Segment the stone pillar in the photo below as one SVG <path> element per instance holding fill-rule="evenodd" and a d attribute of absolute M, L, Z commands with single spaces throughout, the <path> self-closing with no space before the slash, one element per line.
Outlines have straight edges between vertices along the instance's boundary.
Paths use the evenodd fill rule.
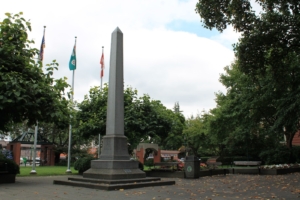
<path fill-rule="evenodd" d="M 123 34 L 118 27 L 113 32 L 111 38 L 111 48 L 110 61 L 109 82 L 108 96 L 107 109 L 106 134 L 103 138 L 103 145 L 101 154 L 98 160 L 93 160 L 91 163 L 91 168 L 82 174 L 84 178 L 114 179 L 122 179 L 145 178 L 146 174 L 138 168 L 138 161 L 131 161 L 128 151 L 127 143 L 127 139 L 124 134 L 124 93 L 123 89 L 124 85 L 123 74 Z"/>

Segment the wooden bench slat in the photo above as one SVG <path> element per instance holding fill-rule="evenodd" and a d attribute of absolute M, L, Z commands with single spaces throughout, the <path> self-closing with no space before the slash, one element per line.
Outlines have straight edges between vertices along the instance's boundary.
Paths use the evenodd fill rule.
<path fill-rule="evenodd" d="M 249 165 L 253 166 L 256 166 L 261 165 L 261 161 L 234 161 L 234 163 L 233 161 L 234 165 L 244 165 L 251 166 Z"/>

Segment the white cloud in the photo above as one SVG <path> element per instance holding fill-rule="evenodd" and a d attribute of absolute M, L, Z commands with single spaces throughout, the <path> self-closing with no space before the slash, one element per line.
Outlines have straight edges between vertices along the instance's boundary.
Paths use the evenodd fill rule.
<path fill-rule="evenodd" d="M 25 19 L 31 19 L 33 31 L 30 35 L 36 42 L 35 48 L 39 48 L 43 31 L 43 25 L 47 26 L 46 33 L 45 63 L 49 63 L 54 58 L 60 63 L 59 71 L 55 73 L 56 77 L 67 76 L 70 85 L 73 73 L 67 68 L 76 35 L 77 37 L 77 69 L 75 73 L 75 100 L 81 101 L 90 88 L 96 85 L 100 85 L 100 56 L 104 45 L 105 63 L 106 67 L 103 82 L 108 82 L 110 45 L 111 33 L 118 26 L 124 34 L 124 77 L 125 85 L 129 85 L 138 90 L 140 95 L 149 94 L 151 98 L 162 101 L 165 106 L 172 108 L 175 102 L 179 101 L 180 106 L 186 116 L 198 114 L 203 109 L 207 110 L 215 107 L 214 93 L 224 89 L 218 81 L 220 73 L 224 73 L 222 69 L 234 59 L 233 51 L 224 46 L 224 41 L 234 41 L 235 37 L 230 30 L 218 38 L 211 39 L 198 37 L 194 34 L 183 31 L 179 32 L 171 31 L 165 28 L 166 24 L 176 20 L 199 21 L 199 16 L 194 12 L 196 0 L 185 1 L 173 0 L 166 1 L 160 0 L 115 0 L 111 1 L 97 0 L 81 1 L 77 0 L 67 1 L 9 0 L 0 6 L 0 19 L 4 18 L 4 12 L 16 13 L 23 10 Z"/>

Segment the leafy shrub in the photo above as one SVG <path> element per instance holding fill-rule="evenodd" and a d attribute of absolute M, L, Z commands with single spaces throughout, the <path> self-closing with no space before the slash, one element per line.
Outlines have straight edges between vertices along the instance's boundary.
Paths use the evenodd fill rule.
<path fill-rule="evenodd" d="M 154 161 L 151 157 L 151 159 L 148 159 L 144 161 L 144 165 L 149 166 L 153 166 Z"/>
<path fill-rule="evenodd" d="M 272 164 L 280 164 L 289 163 L 290 161 L 291 155 L 291 151 L 285 146 L 278 146 L 277 148 L 266 150 L 261 152 L 259 156 L 265 164 L 269 165 Z"/>
<path fill-rule="evenodd" d="M 62 159 L 57 163 L 56 162 L 55 166 L 67 166 L 68 162 L 67 160 L 62 160 Z"/>
<path fill-rule="evenodd" d="M 0 163 L 4 163 L 5 165 L 5 162 L 7 166 L 7 170 L 9 174 L 20 174 L 20 166 L 15 163 L 15 161 L 9 159 L 5 159 L 1 160 L 0 158 Z"/>
<path fill-rule="evenodd" d="M 1 150 L 0 151 L 0 171 L 8 171 L 9 174 L 19 174 L 20 172 L 19 164 L 18 166 L 13 160 L 13 156 L 12 151 L 4 149 L 3 149 Z"/>
<path fill-rule="evenodd" d="M 300 153 L 300 146 L 293 146 L 293 150 L 292 148 L 293 154 L 293 161 L 297 163 L 300 163 L 300 155 L 299 157 Z"/>
<path fill-rule="evenodd" d="M 207 161 L 210 157 L 201 157 L 201 163 L 206 163 Z"/>
<path fill-rule="evenodd" d="M 1 167 L 0 171 L 8 171 L 9 174 L 19 174 L 20 172 L 19 164 L 18 166 L 13 160 L 2 157 L 0 157 L 0 166 L 1 164 L 0 169 Z"/>
<path fill-rule="evenodd" d="M 77 170 L 78 170 L 79 174 L 83 174 L 82 173 L 90 168 L 91 168 L 91 161 L 94 160 L 95 160 L 95 158 L 91 156 L 89 156 L 80 158 L 76 161 L 75 161 L 74 165 L 74 169 Z"/>

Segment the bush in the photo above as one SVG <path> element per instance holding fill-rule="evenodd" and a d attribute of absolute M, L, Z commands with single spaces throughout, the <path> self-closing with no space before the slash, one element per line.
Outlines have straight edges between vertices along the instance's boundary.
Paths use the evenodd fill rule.
<path fill-rule="evenodd" d="M 80 158 L 76 161 L 75 161 L 74 165 L 74 169 L 79 171 L 77 172 L 80 174 L 81 174 L 85 171 L 89 169 L 90 167 L 91 169 L 91 161 L 94 160 L 95 160 L 95 158 L 91 156 L 87 156 L 87 157 Z"/>
<path fill-rule="evenodd" d="M 62 160 L 62 159 L 57 163 L 56 162 L 55 166 L 67 166 L 68 162 L 67 160 Z"/>
<path fill-rule="evenodd" d="M 294 162 L 299 163 L 300 163 L 300 155 L 299 157 L 300 153 L 300 146 L 293 146 L 293 154 Z"/>
<path fill-rule="evenodd" d="M 149 166 L 153 166 L 154 160 L 152 159 L 148 159 L 144 161 L 144 165 Z"/>
<path fill-rule="evenodd" d="M 289 163 L 292 155 L 290 149 L 289 149 L 285 146 L 278 146 L 277 148 L 266 150 L 261 152 L 259 156 L 266 165 L 275 164 L 282 164 Z"/>
<path fill-rule="evenodd" d="M 16 164 L 13 160 L 13 156 L 12 151 L 4 149 L 3 149 L 1 150 L 0 151 L 0 162 L 1 166 L 0 167 L 0 171 L 8 171 L 9 174 L 18 174 L 20 173 L 20 169 L 19 165 Z"/>
<path fill-rule="evenodd" d="M 201 163 L 206 163 L 207 161 L 210 157 L 201 157 Z"/>
<path fill-rule="evenodd" d="M 20 166 L 15 163 L 15 161 L 8 159 L 3 159 L 5 160 L 0 160 L 0 162 L 6 163 L 7 165 L 7 170 L 9 174 L 20 174 Z"/>

